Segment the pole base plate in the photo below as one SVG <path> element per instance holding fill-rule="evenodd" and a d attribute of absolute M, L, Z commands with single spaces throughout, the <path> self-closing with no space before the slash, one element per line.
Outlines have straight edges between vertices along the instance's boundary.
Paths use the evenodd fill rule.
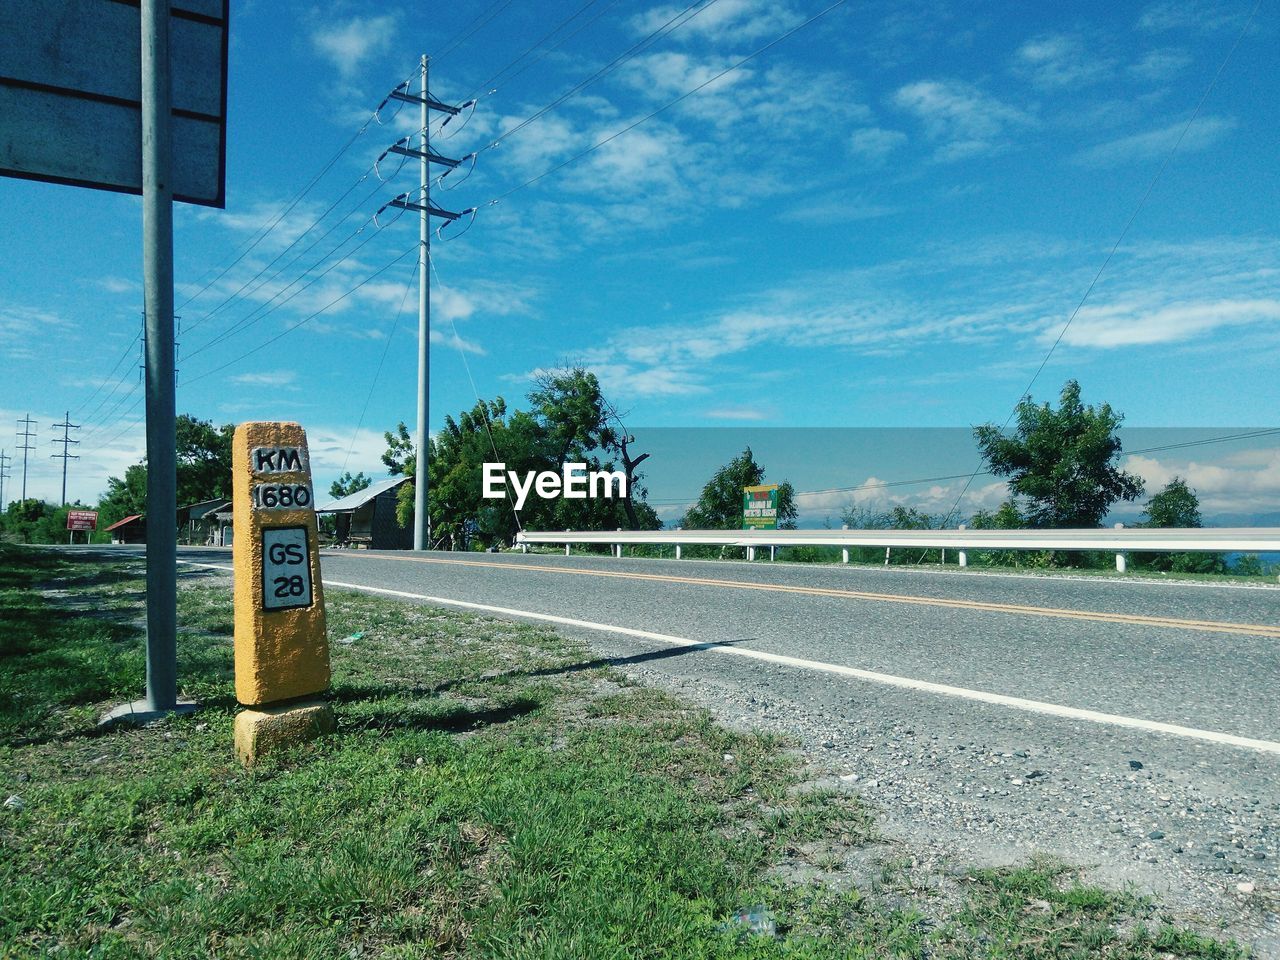
<path fill-rule="evenodd" d="M 199 707 L 195 701 L 178 701 L 173 708 L 161 710 L 152 709 L 144 699 L 122 704 L 113 708 L 101 717 L 98 723 L 99 728 L 112 728 L 125 725 L 139 727 L 148 725 L 173 715 L 180 715 L 192 713 Z"/>

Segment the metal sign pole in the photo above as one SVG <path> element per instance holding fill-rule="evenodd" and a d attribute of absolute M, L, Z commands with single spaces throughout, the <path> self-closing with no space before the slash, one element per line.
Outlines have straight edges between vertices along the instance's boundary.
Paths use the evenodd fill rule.
<path fill-rule="evenodd" d="M 170 0 L 141 0 L 141 63 L 144 295 L 146 334 L 147 564 L 147 637 L 146 710 L 171 711 L 177 703 L 176 651 L 176 538 L 172 529 L 176 519 L 176 424 L 175 420 L 173 250 L 171 156 L 171 100 L 169 46 Z"/>

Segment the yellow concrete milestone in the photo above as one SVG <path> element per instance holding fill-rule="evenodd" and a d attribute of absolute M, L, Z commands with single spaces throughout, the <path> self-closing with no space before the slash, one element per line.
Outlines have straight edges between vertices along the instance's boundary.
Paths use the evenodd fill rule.
<path fill-rule="evenodd" d="M 235 598 L 235 678 L 237 699 L 246 706 L 257 706 L 322 693 L 331 681 L 318 547 L 318 535 L 305 432 L 299 424 L 284 422 L 246 422 L 236 428 L 233 446 L 233 478 Z"/>
<path fill-rule="evenodd" d="M 315 700 L 278 706 L 243 710 L 236 717 L 234 728 L 235 753 L 245 766 L 250 766 L 267 753 L 284 746 L 295 745 L 331 733 L 336 725 L 331 707 L 326 703 Z"/>

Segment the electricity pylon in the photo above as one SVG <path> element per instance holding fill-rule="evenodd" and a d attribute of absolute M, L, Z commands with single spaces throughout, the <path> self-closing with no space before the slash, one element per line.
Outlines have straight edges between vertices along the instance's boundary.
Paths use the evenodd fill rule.
<path fill-rule="evenodd" d="M 429 390 L 430 252 L 431 216 L 454 222 L 462 215 L 438 208 L 430 202 L 430 167 L 432 163 L 455 169 L 462 161 L 441 156 L 430 149 L 429 136 L 430 110 L 457 116 L 463 108 L 441 102 L 430 95 L 428 84 L 428 57 L 424 54 L 420 61 L 421 93 L 416 95 L 408 90 L 408 82 L 391 93 L 392 99 L 420 105 L 420 146 L 415 149 L 411 137 L 405 137 L 386 152 L 419 159 L 420 185 L 418 198 L 405 193 L 385 205 L 419 212 L 420 241 L 419 260 L 419 357 L 417 399 L 414 536 L 414 550 L 424 550 L 430 547 L 430 526 L 428 510 Z"/>

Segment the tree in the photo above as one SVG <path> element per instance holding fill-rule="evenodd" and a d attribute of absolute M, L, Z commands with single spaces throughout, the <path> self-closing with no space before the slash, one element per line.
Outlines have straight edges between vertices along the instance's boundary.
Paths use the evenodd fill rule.
<path fill-rule="evenodd" d="M 5 538 L 22 543 L 50 542 L 45 533 L 51 511 L 51 506 L 38 498 L 28 498 L 11 502 L 1 520 Z"/>
<path fill-rule="evenodd" d="M 1021 529 L 1026 526 L 1026 521 L 1019 510 L 1015 500 L 1009 499 L 1003 502 L 996 511 L 981 509 L 969 520 L 967 527 L 978 530 L 1008 530 Z M 1037 552 L 1028 557 L 1023 551 L 1009 550 L 983 551 L 973 555 L 982 562 L 1006 566 L 1020 566 L 1025 559 L 1034 565 L 1043 565 L 1049 556 L 1045 553 Z"/>
<path fill-rule="evenodd" d="M 1175 476 L 1161 491 L 1148 500 L 1144 514 L 1148 526 L 1162 528 L 1197 528 L 1202 526 L 1202 520 L 1199 509 L 1198 497 L 1183 478 Z"/>
<path fill-rule="evenodd" d="M 146 515 L 146 502 L 147 470 L 143 464 L 135 464 L 127 468 L 123 479 L 112 477 L 108 479 L 108 491 L 101 499 L 98 506 L 99 516 L 98 528 L 101 530 L 131 515 Z"/>
<path fill-rule="evenodd" d="M 367 488 L 372 482 L 362 471 L 354 476 L 349 471 L 345 471 L 341 476 L 330 485 L 329 496 L 335 499 L 340 499 Z M 337 526 L 335 514 L 326 513 L 318 515 L 317 520 L 320 532 L 326 536 L 331 537 L 336 536 Z"/>
<path fill-rule="evenodd" d="M 330 496 L 336 499 L 344 497 L 368 488 L 372 481 L 361 472 L 353 477 L 350 472 L 346 471 L 336 480 L 332 483 L 329 489 Z"/>
<path fill-rule="evenodd" d="M 1144 513 L 1145 521 L 1142 525 L 1163 528 L 1196 528 L 1203 525 L 1196 493 L 1183 478 L 1175 476 L 1161 491 L 1148 500 Z M 1139 555 L 1138 563 L 1151 569 L 1171 572 L 1224 573 L 1228 570 L 1224 559 L 1219 553 L 1158 553 Z"/>
<path fill-rule="evenodd" d="M 399 422 L 395 433 L 388 431 L 383 434 L 389 449 L 382 455 L 382 462 L 387 466 L 389 474 L 393 476 L 403 475 L 413 477 L 416 466 L 416 455 L 413 441 L 404 422 Z"/>
<path fill-rule="evenodd" d="M 232 471 L 231 462 L 234 425 L 228 424 L 218 427 L 187 414 L 179 414 L 175 424 L 175 467 L 177 488 L 177 502 L 180 507 L 209 500 L 230 498 L 232 491 Z M 123 478 L 109 477 L 107 490 L 98 503 L 100 530 L 128 516 L 146 514 L 147 467 L 145 460 L 128 467 Z"/>
<path fill-rule="evenodd" d="M 68 513 L 72 510 L 86 510 L 85 505 L 77 502 L 58 507 L 36 498 L 11 502 L 7 511 L 0 515 L 0 539 L 25 543 L 63 544 L 68 542 L 69 535 L 66 525 Z"/>
<path fill-rule="evenodd" d="M 475 540 L 483 544 L 509 543 L 521 527 L 536 529 L 615 529 L 622 526 L 653 530 L 662 524 L 646 502 L 638 465 L 648 456 L 632 454 L 633 437 L 626 433 L 617 409 L 603 396 L 596 376 L 579 366 L 540 376 L 529 396 L 531 411 L 509 411 L 503 398 L 483 401 L 455 417 L 446 416 L 443 427 L 431 440 L 429 461 L 431 530 L 433 540 L 463 547 Z M 621 453 L 627 478 L 627 495 L 621 499 L 590 498 L 578 499 L 529 497 L 517 516 L 512 498 L 497 500 L 483 497 L 483 464 L 498 462 L 518 473 L 549 471 L 559 473 L 563 463 L 584 463 L 587 470 L 615 470 L 614 456 Z M 416 454 L 405 424 L 399 424 L 396 431 L 385 434 L 388 447 L 382 458 L 392 475 L 415 476 Z M 415 485 L 404 484 L 397 493 L 397 519 L 406 526 L 413 521 Z"/>
<path fill-rule="evenodd" d="M 618 439 L 596 375 L 580 366 L 545 373 L 538 377 L 528 398 L 532 405 L 531 413 L 538 421 L 547 441 L 549 458 L 556 463 L 579 460 L 592 451 L 610 451 L 615 447 Z"/>
<path fill-rule="evenodd" d="M 1017 426 L 1011 437 L 994 423 L 976 427 L 974 433 L 981 455 L 995 475 L 1008 478 L 1011 492 L 1026 501 L 1018 504 L 1030 527 L 1097 528 L 1114 502 L 1136 500 L 1144 490 L 1142 480 L 1119 469 L 1113 462 L 1123 450 L 1115 431 L 1124 418 L 1105 403 L 1097 407 L 1081 404 L 1079 383 L 1071 379 L 1063 386 L 1057 411 L 1047 403 L 1037 406 L 1028 395 L 1019 404 L 1016 411 Z"/>
<path fill-rule="evenodd" d="M 484 545 L 512 542 L 518 527 L 512 500 L 483 498 L 483 463 L 500 462 L 519 472 L 548 469 L 539 446 L 536 424 L 528 413 L 509 413 L 502 397 L 489 401 L 481 400 L 457 417 L 446 416 L 442 429 L 431 439 L 430 476 L 431 483 L 430 508 L 433 537 L 465 548 L 475 537 Z M 529 519 L 536 516 L 544 501 L 532 497 L 522 512 L 527 526 L 541 525 Z M 412 516 L 412 485 L 401 487 L 401 505 L 408 499 L 408 516 Z"/>
<path fill-rule="evenodd" d="M 981 509 L 969 520 L 968 527 L 981 530 L 1006 530 L 1021 529 L 1026 526 L 1025 518 L 1021 514 L 1015 501 L 1010 499 L 1003 502 L 995 512 Z"/>
<path fill-rule="evenodd" d="M 631 529 L 655 529 L 662 525 L 645 500 L 647 493 L 639 467 L 651 454 L 634 452 L 636 438 L 626 428 L 623 412 L 604 395 L 596 375 L 580 365 L 566 365 L 538 378 L 529 399 L 533 405 L 532 413 L 547 436 L 553 463 L 585 462 L 588 470 L 614 469 L 614 457 L 621 458 L 626 484 L 621 503 L 625 518 L 612 518 L 613 510 L 596 511 L 598 518 L 574 522 L 570 514 L 561 526 L 574 529 L 606 528 L 609 523 Z"/>
<path fill-rule="evenodd" d="M 1236 558 L 1235 562 L 1230 569 L 1231 573 L 1238 576 L 1261 576 L 1271 572 L 1262 562 L 1260 557 L 1256 554 L 1243 554 Z"/>
<path fill-rule="evenodd" d="M 687 529 L 740 529 L 742 525 L 743 488 L 760 485 L 765 477 L 765 470 L 755 459 L 751 450 L 748 446 L 742 453 L 717 470 L 704 487 L 698 501 L 683 517 L 681 525 Z M 797 513 L 793 487 L 787 480 L 779 485 L 778 498 L 778 528 L 795 530 Z"/>
<path fill-rule="evenodd" d="M 178 506 L 183 506 L 215 499 L 230 498 L 232 493 L 232 447 L 235 427 L 232 423 L 216 427 L 209 421 L 203 421 L 187 414 L 180 414 L 175 422 L 177 493 Z"/>

